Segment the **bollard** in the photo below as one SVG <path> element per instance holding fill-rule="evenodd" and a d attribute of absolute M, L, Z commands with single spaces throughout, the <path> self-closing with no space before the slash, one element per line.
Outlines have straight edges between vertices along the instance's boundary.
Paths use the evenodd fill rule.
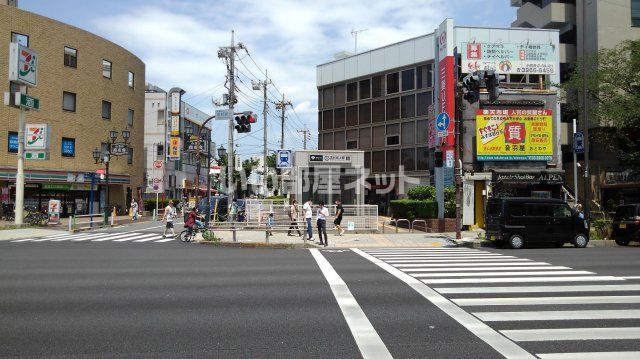
<path fill-rule="evenodd" d="M 156 209 L 153 209 L 152 220 L 155 221 L 157 220 L 157 214 Z"/>
<path fill-rule="evenodd" d="M 265 243 L 268 244 L 269 242 L 269 232 L 267 229 L 265 232 Z"/>
<path fill-rule="evenodd" d="M 74 233 L 72 232 L 73 224 L 73 218 L 75 217 L 71 216 L 69 217 L 68 230 L 70 233 Z"/>
<path fill-rule="evenodd" d="M 108 211 L 105 210 L 104 214 L 103 212 L 103 225 L 106 226 L 108 222 L 108 218 L 109 214 Z"/>
<path fill-rule="evenodd" d="M 232 226 L 233 238 L 233 242 L 237 242 L 236 233 L 236 231 L 235 226 Z"/>

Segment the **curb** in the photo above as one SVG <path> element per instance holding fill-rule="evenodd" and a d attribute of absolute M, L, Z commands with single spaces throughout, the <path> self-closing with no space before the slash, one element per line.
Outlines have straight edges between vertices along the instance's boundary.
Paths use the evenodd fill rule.
<path fill-rule="evenodd" d="M 298 249 L 315 248 L 319 248 L 312 244 L 307 244 L 307 246 L 303 243 L 294 243 L 290 244 L 282 243 L 273 243 L 247 242 L 224 242 L 204 241 L 200 240 L 198 243 L 217 247 L 232 248 L 261 248 L 284 249 Z"/>
<path fill-rule="evenodd" d="M 477 241 L 476 239 L 465 239 L 459 240 L 453 239 L 449 239 L 449 241 L 453 243 L 458 247 L 472 248 L 491 247 L 495 247 L 495 244 L 493 242 L 486 240 Z"/>

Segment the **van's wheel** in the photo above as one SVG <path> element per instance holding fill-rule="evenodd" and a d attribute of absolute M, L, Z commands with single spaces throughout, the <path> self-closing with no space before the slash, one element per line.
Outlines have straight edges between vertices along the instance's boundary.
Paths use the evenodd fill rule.
<path fill-rule="evenodd" d="M 583 234 L 577 234 L 574 239 L 573 242 L 574 246 L 577 248 L 585 248 L 587 245 L 588 241 L 587 237 Z"/>
<path fill-rule="evenodd" d="M 516 249 L 520 249 L 524 247 L 524 239 L 521 235 L 517 234 L 514 234 L 516 235 L 512 235 L 509 239 L 508 242 L 511 248 Z"/>
<path fill-rule="evenodd" d="M 617 245 L 622 246 L 627 246 L 629 243 L 629 241 L 621 239 L 616 239 L 615 241 Z"/>

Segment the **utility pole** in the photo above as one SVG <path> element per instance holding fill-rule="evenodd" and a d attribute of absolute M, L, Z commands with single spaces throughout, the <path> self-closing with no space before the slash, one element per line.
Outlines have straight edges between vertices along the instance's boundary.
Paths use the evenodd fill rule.
<path fill-rule="evenodd" d="M 263 119 L 264 123 L 263 130 L 263 181 L 263 194 L 266 198 L 268 192 L 267 187 L 267 175 L 268 171 L 267 160 L 268 151 L 267 144 L 267 126 L 268 106 L 267 87 L 271 82 L 268 77 L 266 68 L 265 70 L 265 78 L 264 82 L 260 81 L 256 83 L 252 81 L 252 86 L 253 90 L 263 90 Z"/>
<path fill-rule="evenodd" d="M 582 17 L 583 21 L 582 26 L 582 46 L 583 76 L 582 80 L 583 88 L 583 116 L 584 148 L 584 204 L 583 209 L 586 219 L 590 219 L 590 192 L 591 186 L 589 172 L 589 149 L 590 145 L 589 136 L 589 123 L 588 118 L 589 104 L 589 100 L 586 75 L 586 47 L 585 49 L 586 42 L 585 38 L 586 34 L 586 11 L 587 1 L 583 0 L 582 3 Z"/>
<path fill-rule="evenodd" d="M 284 150 L 284 129 L 285 115 L 285 111 L 287 106 L 292 106 L 292 102 L 285 100 L 285 96 L 283 93 L 282 101 L 276 103 L 276 108 L 281 110 L 281 135 L 280 148 Z"/>
<path fill-rule="evenodd" d="M 24 216 L 23 210 L 24 208 L 24 186 L 25 182 L 24 167 L 25 137 L 26 115 L 26 110 L 21 107 L 19 114 L 18 143 L 17 165 L 16 180 L 15 214 L 14 221 L 15 225 L 22 225 Z M 20 93 L 25 94 L 27 93 L 27 86 L 23 85 L 20 85 Z"/>
<path fill-rule="evenodd" d="M 303 136 L 303 149 L 306 150 L 307 148 L 307 138 L 309 130 L 307 128 L 306 130 L 306 125 L 304 130 L 297 130 L 297 132 L 302 134 Z"/>

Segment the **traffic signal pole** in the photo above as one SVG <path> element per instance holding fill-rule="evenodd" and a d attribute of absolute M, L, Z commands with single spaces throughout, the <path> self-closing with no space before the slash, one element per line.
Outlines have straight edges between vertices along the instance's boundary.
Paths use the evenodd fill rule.
<path fill-rule="evenodd" d="M 25 183 L 24 166 L 25 135 L 26 117 L 26 110 L 21 107 L 19 114 L 18 143 L 17 165 L 16 180 L 15 214 L 14 221 L 14 225 L 22 225 L 24 216 L 23 210 L 24 206 L 24 187 Z M 20 93 L 26 94 L 27 87 L 24 85 L 20 85 Z"/>

